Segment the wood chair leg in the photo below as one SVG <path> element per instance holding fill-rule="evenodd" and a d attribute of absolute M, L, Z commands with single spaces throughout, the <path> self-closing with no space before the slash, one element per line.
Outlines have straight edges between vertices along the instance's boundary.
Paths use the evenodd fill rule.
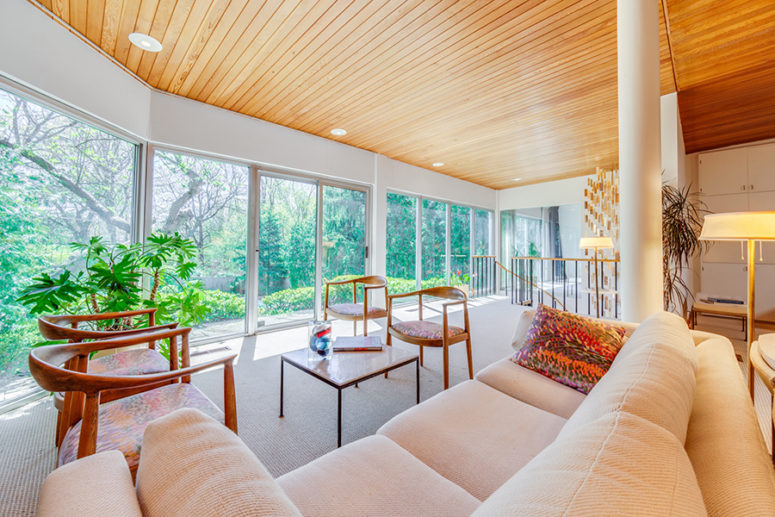
<path fill-rule="evenodd" d="M 353 335 L 356 336 L 357 334 L 357 320 L 353 320 Z"/>
<path fill-rule="evenodd" d="M 471 340 L 470 335 L 466 341 L 467 353 L 468 362 L 469 378 L 473 379 L 472 355 Z"/>
<path fill-rule="evenodd" d="M 443 348 L 443 368 L 444 390 L 449 389 L 449 351 L 448 347 L 446 343 L 444 343 Z"/>
<path fill-rule="evenodd" d="M 419 345 L 420 352 L 419 353 L 419 358 L 420 366 L 423 366 L 423 353 L 424 347 L 421 345 Z"/>
<path fill-rule="evenodd" d="M 363 335 L 366 336 L 368 335 L 367 327 L 368 323 L 368 319 L 366 318 L 364 318 L 363 323 Z"/>
<path fill-rule="evenodd" d="M 61 431 L 60 428 L 62 420 L 62 411 L 58 411 L 57 414 L 57 418 L 55 436 L 55 445 L 58 447 L 60 443 L 60 435 Z"/>

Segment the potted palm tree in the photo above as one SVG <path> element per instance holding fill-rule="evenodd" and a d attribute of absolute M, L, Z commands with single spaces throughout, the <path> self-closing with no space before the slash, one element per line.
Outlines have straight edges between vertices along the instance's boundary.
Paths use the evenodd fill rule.
<path fill-rule="evenodd" d="M 703 216 L 707 211 L 704 203 L 697 198 L 696 194 L 691 194 L 689 185 L 683 189 L 665 183 L 662 188 L 662 232 L 663 254 L 663 300 L 664 310 L 677 312 L 686 318 L 689 311 L 689 302 L 694 296 L 683 277 L 684 269 L 689 266 L 689 262 L 696 252 L 709 244 L 699 240 Z"/>

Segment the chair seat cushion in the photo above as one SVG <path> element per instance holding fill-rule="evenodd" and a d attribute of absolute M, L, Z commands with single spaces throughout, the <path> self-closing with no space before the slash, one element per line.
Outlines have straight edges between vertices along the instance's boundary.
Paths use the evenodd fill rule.
<path fill-rule="evenodd" d="M 343 315 L 356 316 L 363 315 L 363 304 L 355 303 L 344 303 L 342 304 L 336 304 L 328 306 L 328 311 Z M 368 309 L 369 316 L 377 314 L 386 314 L 385 309 L 371 305 Z"/>
<path fill-rule="evenodd" d="M 419 320 L 415 321 L 409 321 L 393 323 L 390 327 L 398 332 L 407 336 L 424 339 L 442 339 L 443 331 L 443 327 L 441 324 L 424 320 Z M 448 326 L 448 337 L 453 337 L 464 333 L 465 329 L 454 326 Z"/>
<path fill-rule="evenodd" d="M 143 434 L 147 426 L 151 421 L 184 407 L 197 409 L 217 420 L 224 422 L 224 416 L 220 409 L 195 387 L 188 383 L 175 383 L 120 399 L 101 405 L 99 411 L 99 420 L 96 447 L 96 452 L 117 449 L 123 453 L 130 468 L 134 468 L 138 465 Z M 60 450 L 58 466 L 76 460 L 82 422 L 79 422 L 66 433 Z"/>
<path fill-rule="evenodd" d="M 758 343 L 759 347 L 759 351 L 764 360 L 770 368 L 775 369 L 775 334 L 765 334 L 759 336 Z"/>
<path fill-rule="evenodd" d="M 466 490 L 479 500 L 484 500 L 555 439 L 566 419 L 526 404 L 477 381 L 466 381 L 438 394 L 422 403 L 407 410 L 390 420 L 379 429 L 378 433 L 386 436 L 440 474 Z"/>
<path fill-rule="evenodd" d="M 112 375 L 139 375 L 164 372 L 169 370 L 169 361 L 162 356 L 158 351 L 146 348 L 121 351 L 105 356 L 90 360 L 88 366 L 89 373 L 96 374 L 102 374 L 109 373 Z"/>
<path fill-rule="evenodd" d="M 469 516 L 481 503 L 465 490 L 439 474 L 385 436 L 377 435 L 367 437 L 335 450 L 279 478 L 278 483 L 304 516 L 368 516 L 383 515 L 406 516 Z"/>

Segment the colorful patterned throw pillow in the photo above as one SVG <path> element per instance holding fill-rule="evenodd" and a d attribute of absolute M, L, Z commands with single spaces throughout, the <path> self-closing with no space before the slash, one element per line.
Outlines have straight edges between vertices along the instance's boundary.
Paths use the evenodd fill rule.
<path fill-rule="evenodd" d="M 519 365 L 535 371 L 585 394 L 589 392 L 610 367 L 624 341 L 625 329 L 571 313 L 539 305 L 527 335 L 524 346 L 513 356 L 512 361 Z"/>

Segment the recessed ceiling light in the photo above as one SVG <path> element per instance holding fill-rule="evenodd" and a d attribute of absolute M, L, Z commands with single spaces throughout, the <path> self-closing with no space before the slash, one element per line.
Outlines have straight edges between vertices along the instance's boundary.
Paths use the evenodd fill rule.
<path fill-rule="evenodd" d="M 519 178 L 513 178 L 513 181 L 519 181 L 522 179 L 518 177 Z"/>
<path fill-rule="evenodd" d="M 143 50 L 154 52 L 158 52 L 162 50 L 162 46 L 160 42 L 151 36 L 143 33 L 139 33 L 135 32 L 130 34 L 128 36 L 131 43 Z"/>
<path fill-rule="evenodd" d="M 443 162 L 435 162 L 431 164 L 433 165 L 431 166 L 436 167 L 441 167 L 445 165 L 445 163 Z"/>
<path fill-rule="evenodd" d="M 335 128 L 330 131 L 331 134 L 335 136 L 343 136 L 347 134 L 347 132 L 345 129 L 339 128 Z"/>

